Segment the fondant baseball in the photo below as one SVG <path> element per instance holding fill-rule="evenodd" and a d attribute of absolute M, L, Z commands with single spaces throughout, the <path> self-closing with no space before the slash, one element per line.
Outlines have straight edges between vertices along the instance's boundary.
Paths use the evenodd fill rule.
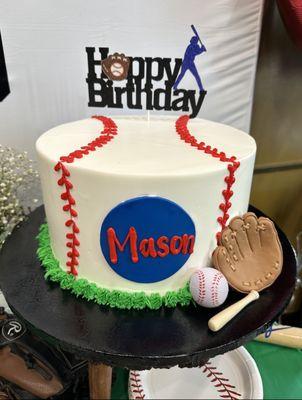
<path fill-rule="evenodd" d="M 228 295 L 229 288 L 228 283 L 226 279 L 222 273 L 215 269 L 210 267 L 206 267 L 198 270 L 191 276 L 190 283 L 190 291 L 195 302 L 201 306 L 208 308 L 212 308 L 217 307 L 224 303 Z"/>

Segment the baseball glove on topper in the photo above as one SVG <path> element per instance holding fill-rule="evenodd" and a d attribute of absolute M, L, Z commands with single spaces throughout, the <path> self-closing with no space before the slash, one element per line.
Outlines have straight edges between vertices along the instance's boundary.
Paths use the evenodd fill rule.
<path fill-rule="evenodd" d="M 101 64 L 102 66 L 102 70 L 108 78 L 109 79 L 113 81 L 119 81 L 123 80 L 127 78 L 130 63 L 130 59 L 123 54 L 124 53 L 118 54 L 120 53 L 114 53 L 113 55 L 109 55 L 106 59 L 102 60 Z"/>

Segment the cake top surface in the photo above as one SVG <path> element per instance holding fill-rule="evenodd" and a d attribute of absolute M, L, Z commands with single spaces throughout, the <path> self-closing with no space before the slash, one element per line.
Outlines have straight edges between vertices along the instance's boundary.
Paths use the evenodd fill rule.
<path fill-rule="evenodd" d="M 118 127 L 118 134 L 105 146 L 76 161 L 76 167 L 110 174 L 143 175 L 180 175 L 204 173 L 205 169 L 209 171 L 220 169 L 225 169 L 225 164 L 182 141 L 176 131 L 175 124 L 177 117 L 151 117 L 149 121 L 144 117 L 111 117 Z M 90 118 L 61 125 L 51 129 L 38 138 L 36 145 L 38 153 L 51 161 L 55 165 L 59 158 L 81 148 L 99 136 L 104 127 L 102 123 L 95 119 Z M 225 152 L 228 157 L 235 156 L 239 161 L 255 154 L 256 146 L 254 139 L 246 133 L 229 126 L 202 119 L 193 119 L 188 122 L 188 129 L 191 135 L 194 135 L 198 142 L 202 141 L 219 151 Z"/>

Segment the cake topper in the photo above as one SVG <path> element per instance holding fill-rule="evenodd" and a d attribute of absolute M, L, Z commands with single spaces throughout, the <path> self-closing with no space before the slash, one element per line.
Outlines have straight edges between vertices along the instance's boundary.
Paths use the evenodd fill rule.
<path fill-rule="evenodd" d="M 163 57 L 159 55 L 151 56 L 126 56 L 122 53 L 111 53 L 109 47 L 87 47 L 88 71 L 86 81 L 88 85 L 89 107 L 127 108 L 133 110 L 144 110 L 169 111 L 190 113 L 191 118 L 197 117 L 207 93 L 204 89 L 195 63 L 195 56 L 204 53 L 206 49 L 193 25 L 191 25 L 194 35 L 186 49 L 183 59 L 179 58 Z M 193 78 L 197 83 L 198 88 L 192 89 L 179 86 L 188 70 Z"/>

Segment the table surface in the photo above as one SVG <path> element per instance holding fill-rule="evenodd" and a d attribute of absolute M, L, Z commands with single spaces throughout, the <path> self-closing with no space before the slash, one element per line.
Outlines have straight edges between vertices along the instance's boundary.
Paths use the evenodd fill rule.
<path fill-rule="evenodd" d="M 111 365 L 134 369 L 147 369 L 153 367 L 165 368 L 177 365 L 190 367 L 200 365 L 207 359 L 238 347 L 251 340 L 260 333 L 283 311 L 289 300 L 295 283 L 296 265 L 294 252 L 284 233 L 278 229 L 284 255 L 284 266 L 281 274 L 272 286 L 261 293 L 259 300 L 251 304 L 220 331 L 216 333 L 209 331 L 207 324 L 209 318 L 218 312 L 221 308 L 209 310 L 192 305 L 187 307 L 165 308 L 158 310 L 123 310 L 101 306 L 78 298 L 68 292 L 63 290 L 56 284 L 45 281 L 43 269 L 36 256 L 38 229 L 45 219 L 44 208 L 40 206 L 14 231 L 5 244 L 0 255 L 0 284 L 7 301 L 15 313 L 39 336 L 69 351 L 75 352 L 79 357 Z M 231 292 L 221 309 L 242 298 L 242 294 Z M 260 212 L 251 207 L 250 210 L 261 216 Z"/>

